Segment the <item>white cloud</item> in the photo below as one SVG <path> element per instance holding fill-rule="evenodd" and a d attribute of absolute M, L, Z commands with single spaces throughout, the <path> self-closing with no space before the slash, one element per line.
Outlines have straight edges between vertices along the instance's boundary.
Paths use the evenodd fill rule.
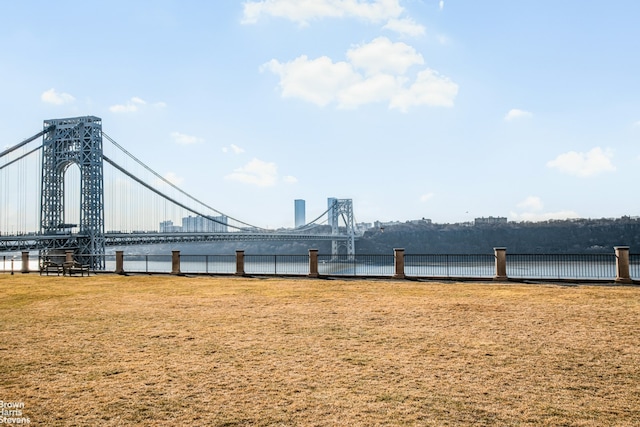
<path fill-rule="evenodd" d="M 391 100 L 390 108 L 398 108 L 405 113 L 410 107 L 424 105 L 433 106 L 452 107 L 458 91 L 458 85 L 453 82 L 447 77 L 440 76 L 438 72 L 430 69 L 428 69 L 419 73 L 415 82 L 408 89 L 404 89 Z"/>
<path fill-rule="evenodd" d="M 334 100 L 338 93 L 361 80 L 361 76 L 354 71 L 351 65 L 345 62 L 334 63 L 330 58 L 324 56 L 314 60 L 310 60 L 304 55 L 288 63 L 281 63 L 276 60 L 272 60 L 263 66 L 263 69 L 267 69 L 280 76 L 280 85 L 283 97 L 297 97 L 320 106 L 325 106 Z"/>
<path fill-rule="evenodd" d="M 420 196 L 420 201 L 424 203 L 432 199 L 435 195 L 435 194 L 431 192 L 432 193 L 427 193 Z"/>
<path fill-rule="evenodd" d="M 552 220 L 562 220 L 581 217 L 578 213 L 570 210 L 565 210 L 554 212 L 543 212 L 544 205 L 541 199 L 536 196 L 529 196 L 516 206 L 524 211 L 519 213 L 514 212 L 510 212 L 510 217 L 512 221 L 519 221 L 536 222 Z"/>
<path fill-rule="evenodd" d="M 450 43 L 450 39 L 445 35 L 437 35 L 436 38 L 439 44 L 446 45 Z"/>
<path fill-rule="evenodd" d="M 386 22 L 384 28 L 408 36 L 417 36 L 425 34 L 425 28 L 409 17 L 401 17 L 406 12 L 398 0 L 264 0 L 260 1 L 248 1 L 243 4 L 243 17 L 241 23 L 246 24 L 256 24 L 262 17 L 272 16 L 287 19 L 302 26 L 308 26 L 310 21 L 327 18 L 336 18 L 340 19 L 353 18 L 375 24 Z"/>
<path fill-rule="evenodd" d="M 611 150 L 603 151 L 600 147 L 596 147 L 586 153 L 581 153 L 573 151 L 558 155 L 554 160 L 547 162 L 547 166 L 558 170 L 564 173 L 580 177 L 586 177 L 595 175 L 606 172 L 612 172 L 616 170 L 615 166 L 611 162 L 613 155 Z"/>
<path fill-rule="evenodd" d="M 225 153 L 232 152 L 235 154 L 241 154 L 245 152 L 246 151 L 242 148 L 234 144 L 232 144 L 228 147 L 223 147 L 222 150 Z"/>
<path fill-rule="evenodd" d="M 518 109 L 512 109 L 505 115 L 504 120 L 509 121 L 517 119 L 526 118 L 532 117 L 533 114 L 530 112 Z"/>
<path fill-rule="evenodd" d="M 387 100 L 391 98 L 398 92 L 401 82 L 392 76 L 384 74 L 380 74 L 354 84 L 346 88 L 337 95 L 340 107 L 345 108 L 354 108 L 360 105 Z"/>
<path fill-rule="evenodd" d="M 439 5 L 439 10 L 441 10 L 442 11 L 444 7 L 444 1 L 442 0 L 440 0 Z"/>
<path fill-rule="evenodd" d="M 287 19 L 302 25 L 307 25 L 309 21 L 324 18 L 357 18 L 376 23 L 400 16 L 405 9 L 399 4 L 399 0 L 377 0 L 371 1 L 349 0 L 263 0 L 261 1 L 248 1 L 243 4 L 243 16 L 242 23 L 253 24 L 264 16 L 273 16 Z"/>
<path fill-rule="evenodd" d="M 371 75 L 381 73 L 404 74 L 412 65 L 421 65 L 425 62 L 423 58 L 413 47 L 401 42 L 392 43 L 387 37 L 378 37 L 369 43 L 363 44 L 347 51 L 347 57 L 354 68 L 363 69 L 367 75 Z"/>
<path fill-rule="evenodd" d="M 288 175 L 283 177 L 283 181 L 290 184 L 294 184 L 298 182 L 297 178 L 293 176 Z"/>
<path fill-rule="evenodd" d="M 424 35 L 426 31 L 424 26 L 416 23 L 413 19 L 409 18 L 403 18 L 401 19 L 391 19 L 385 24 L 383 28 L 393 31 L 397 33 L 414 37 Z"/>
<path fill-rule="evenodd" d="M 166 103 L 162 102 L 158 102 L 151 104 L 149 104 L 144 100 L 138 97 L 133 97 L 125 104 L 120 104 L 109 107 L 109 110 L 114 113 L 131 113 L 139 111 L 142 108 L 148 105 L 158 108 L 162 108 L 166 107 Z"/>
<path fill-rule="evenodd" d="M 640 128 L 640 120 L 639 120 L 635 122 L 634 122 L 633 126 L 636 127 Z"/>
<path fill-rule="evenodd" d="M 58 92 L 53 88 L 41 93 L 41 99 L 43 102 L 55 105 L 62 105 L 71 103 L 75 101 L 75 98 L 71 95 L 67 93 L 62 92 Z"/>
<path fill-rule="evenodd" d="M 168 172 L 162 177 L 171 183 L 177 186 L 181 185 L 184 181 L 184 179 L 173 172 Z"/>
<path fill-rule="evenodd" d="M 458 91 L 458 85 L 452 82 L 449 78 L 441 76 L 434 70 L 428 69 L 419 72 L 414 82 L 405 74 L 411 66 L 423 64 L 423 58 L 411 47 L 403 43 L 393 43 L 386 38 L 380 37 L 367 44 L 357 46 L 347 52 L 348 62 L 334 62 L 326 56 L 311 60 L 304 55 L 284 64 L 274 59 L 262 66 L 260 70 L 269 70 L 280 77 L 279 85 L 283 97 L 299 98 L 323 107 L 335 101 L 341 107 L 351 108 L 368 103 L 387 101 L 390 108 L 396 108 L 405 112 L 411 107 L 423 105 L 451 107 Z M 359 73 L 358 69 L 363 70 L 364 74 Z"/>
<path fill-rule="evenodd" d="M 172 132 L 171 135 L 175 142 L 182 145 L 188 145 L 193 144 L 200 143 L 204 141 L 204 139 L 199 137 L 189 135 L 180 133 L 178 132 Z"/>
<path fill-rule="evenodd" d="M 542 210 L 544 205 L 543 204 L 542 200 L 538 197 L 534 196 L 529 196 L 524 200 L 517 205 L 519 208 L 527 210 L 540 211 Z"/>
<path fill-rule="evenodd" d="M 278 175 L 277 171 L 277 167 L 275 163 L 265 162 L 256 158 L 254 158 L 244 166 L 235 170 L 230 175 L 225 176 L 225 180 L 236 181 L 259 186 L 260 187 L 267 187 L 276 185 Z"/>

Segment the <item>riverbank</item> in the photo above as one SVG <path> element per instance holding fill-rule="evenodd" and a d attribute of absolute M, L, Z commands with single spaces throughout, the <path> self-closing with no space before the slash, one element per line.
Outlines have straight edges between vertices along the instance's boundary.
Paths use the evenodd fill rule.
<path fill-rule="evenodd" d="M 0 275 L 0 401 L 23 403 L 22 413 L 38 425 L 352 425 L 640 425 L 640 291 L 637 287 L 451 283 L 446 284 L 385 280 L 331 280 L 99 275 L 90 277 L 51 277 L 31 275 Z"/>

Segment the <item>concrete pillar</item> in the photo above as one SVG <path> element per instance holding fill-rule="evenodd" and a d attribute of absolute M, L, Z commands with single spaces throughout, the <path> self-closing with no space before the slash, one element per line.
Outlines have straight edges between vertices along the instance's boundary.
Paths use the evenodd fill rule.
<path fill-rule="evenodd" d="M 21 272 L 24 273 L 29 273 L 29 252 L 27 251 L 23 251 L 22 254 L 22 265 Z"/>
<path fill-rule="evenodd" d="M 309 277 L 314 278 L 315 278 L 319 277 L 318 264 L 318 250 L 316 249 L 309 249 Z"/>
<path fill-rule="evenodd" d="M 244 250 L 236 250 L 236 275 L 245 275 L 244 264 Z"/>
<path fill-rule="evenodd" d="M 615 251 L 616 259 L 616 277 L 615 282 L 620 283 L 632 283 L 632 280 L 630 276 L 629 253 L 629 246 L 618 246 L 614 247 Z"/>
<path fill-rule="evenodd" d="M 181 274 L 180 267 L 180 251 L 176 250 L 172 250 L 172 274 L 177 274 L 175 275 Z"/>
<path fill-rule="evenodd" d="M 405 274 L 404 269 L 405 265 L 404 258 L 404 249 L 396 248 L 394 250 L 394 261 L 395 271 L 394 278 L 403 279 L 405 278 Z"/>
<path fill-rule="evenodd" d="M 120 250 L 115 252 L 116 256 L 116 259 L 115 274 L 124 274 L 124 270 L 123 266 L 124 262 L 123 252 L 124 251 Z"/>
<path fill-rule="evenodd" d="M 71 263 L 74 261 L 73 258 L 73 254 L 74 252 L 70 250 L 66 250 L 68 251 L 65 251 L 65 262 L 70 263 Z"/>
<path fill-rule="evenodd" d="M 506 247 L 494 247 L 495 265 L 495 273 L 494 280 L 507 280 L 506 263 Z"/>

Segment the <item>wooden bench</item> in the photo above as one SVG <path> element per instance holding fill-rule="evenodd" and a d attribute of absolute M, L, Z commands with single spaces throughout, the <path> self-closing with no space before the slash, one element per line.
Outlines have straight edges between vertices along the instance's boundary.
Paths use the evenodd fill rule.
<path fill-rule="evenodd" d="M 74 262 L 65 262 L 63 265 L 63 274 L 71 276 L 78 273 L 84 276 L 85 272 L 89 277 L 89 265 L 83 265 L 77 262 L 73 261 Z"/>
<path fill-rule="evenodd" d="M 49 275 L 49 273 L 55 273 L 59 276 L 62 273 L 64 276 L 64 269 L 63 265 L 52 261 L 45 261 L 41 264 L 40 269 L 40 275 Z"/>

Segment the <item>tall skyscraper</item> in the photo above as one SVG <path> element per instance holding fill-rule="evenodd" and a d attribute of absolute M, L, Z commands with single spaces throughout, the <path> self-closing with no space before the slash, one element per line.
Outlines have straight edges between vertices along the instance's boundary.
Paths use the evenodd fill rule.
<path fill-rule="evenodd" d="M 294 202 L 295 215 L 295 219 L 294 223 L 296 228 L 302 226 L 306 224 L 305 213 L 305 200 L 299 199 L 295 199 Z"/>

